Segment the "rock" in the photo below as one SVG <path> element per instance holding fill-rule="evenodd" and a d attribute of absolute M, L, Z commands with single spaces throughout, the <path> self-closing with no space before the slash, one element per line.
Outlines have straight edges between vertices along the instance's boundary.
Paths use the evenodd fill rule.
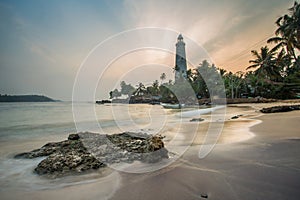
<path fill-rule="evenodd" d="M 201 197 L 204 198 L 208 198 L 208 195 L 206 194 L 201 194 Z"/>
<path fill-rule="evenodd" d="M 78 140 L 80 138 L 78 134 L 71 134 L 68 136 L 68 140 Z"/>
<path fill-rule="evenodd" d="M 162 149 L 149 153 L 145 153 L 141 154 L 140 160 L 147 163 L 153 163 L 158 162 L 164 158 L 168 158 L 168 151 L 164 148 L 160 148 Z"/>
<path fill-rule="evenodd" d="M 113 101 L 107 100 L 102 100 L 100 101 L 96 101 L 96 104 L 100 104 L 111 103 Z"/>
<path fill-rule="evenodd" d="M 295 110 L 300 110 L 300 105 L 288 105 L 284 106 L 276 106 L 272 107 L 264 108 L 260 110 L 263 113 L 270 113 L 283 112 L 287 112 Z"/>
<path fill-rule="evenodd" d="M 205 120 L 202 118 L 194 118 L 189 121 L 191 122 L 200 122 Z"/>
<path fill-rule="evenodd" d="M 61 153 L 58 153 L 52 154 L 48 157 L 39 163 L 37 167 L 34 170 L 37 174 L 42 175 L 49 175 L 53 177 L 58 177 L 74 173 L 79 173 L 94 169 L 97 169 L 101 167 L 105 167 L 106 165 L 102 163 L 94 157 L 89 153 L 80 153 L 76 151 L 69 151 L 65 153 L 59 152 Z"/>
<path fill-rule="evenodd" d="M 238 116 L 235 116 L 231 117 L 231 119 L 238 119 L 240 117 Z"/>
<path fill-rule="evenodd" d="M 131 162 L 135 160 L 141 160 L 139 161 L 150 163 L 157 162 L 164 158 L 168 158 L 168 151 L 164 148 L 163 137 L 159 135 L 151 136 L 141 133 L 134 133 L 126 132 L 120 134 L 108 135 L 109 140 L 115 145 L 114 150 L 115 154 L 112 158 L 112 163 L 114 159 L 118 160 L 119 159 L 126 162 L 123 156 L 117 156 L 125 154 L 122 152 L 126 152 L 127 162 Z M 120 154 L 115 153 L 120 151 Z"/>
<path fill-rule="evenodd" d="M 70 144 L 69 143 L 68 141 L 61 141 L 63 142 L 52 143 L 48 143 L 40 148 L 41 149 L 36 149 L 30 152 L 21 153 L 16 155 L 15 154 L 15 158 L 34 158 L 48 156 L 56 152 L 62 147 L 66 147 Z"/>
<path fill-rule="evenodd" d="M 159 135 L 148 135 L 144 133 L 136 133 L 126 132 L 118 134 L 110 135 L 99 134 L 86 132 L 87 133 L 70 134 L 67 140 L 59 142 L 48 143 L 40 148 L 29 152 L 21 153 L 16 155 L 15 158 L 34 158 L 48 156 L 43 160 L 42 160 L 34 170 L 34 172 L 40 175 L 45 175 L 54 178 L 68 175 L 76 173 L 80 173 L 98 169 L 104 167 L 108 164 L 123 162 L 131 163 L 136 160 L 149 163 L 157 162 L 165 158 L 168 158 L 168 151 L 164 148 L 163 137 Z"/>

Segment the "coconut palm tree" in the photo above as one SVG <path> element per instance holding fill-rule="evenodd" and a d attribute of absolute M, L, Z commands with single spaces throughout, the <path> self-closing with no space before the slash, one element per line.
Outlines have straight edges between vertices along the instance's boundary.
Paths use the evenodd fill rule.
<path fill-rule="evenodd" d="M 159 84 L 158 80 L 155 80 L 152 84 L 152 86 L 147 87 L 147 91 L 153 96 L 154 94 L 155 96 L 159 94 Z"/>
<path fill-rule="evenodd" d="M 166 78 L 166 74 L 164 73 L 162 73 L 160 77 L 161 83 L 162 85 L 163 80 L 167 79 Z"/>
<path fill-rule="evenodd" d="M 142 96 L 146 94 L 147 92 L 146 88 L 144 84 L 140 82 L 137 86 L 137 88 L 135 92 L 133 94 L 136 96 Z"/>
<path fill-rule="evenodd" d="M 186 74 L 186 78 L 189 82 L 193 82 L 193 71 L 194 70 L 191 69 L 187 70 Z"/>
<path fill-rule="evenodd" d="M 295 2 L 293 7 L 289 9 L 290 13 L 290 15 L 287 14 L 278 18 L 276 22 L 275 22 L 278 27 L 275 33 L 276 36 L 271 38 L 266 42 L 271 43 L 275 43 L 276 45 L 273 49 L 274 52 L 280 48 L 285 48 L 287 53 L 296 61 L 296 57 L 295 50 L 296 49 L 300 50 L 300 4 L 296 2 Z"/>
<path fill-rule="evenodd" d="M 269 80 L 278 79 L 276 78 L 280 77 L 280 70 L 278 66 L 276 66 L 275 53 L 272 49 L 271 52 L 267 46 L 263 47 L 261 47 L 260 53 L 255 50 L 252 50 L 251 52 L 255 58 L 254 60 L 251 60 L 248 62 L 253 64 L 246 68 L 248 69 L 255 69 L 256 67 L 255 74 L 258 76 L 265 79 L 271 79 Z"/>
<path fill-rule="evenodd" d="M 286 53 L 284 49 L 282 49 L 277 55 L 276 59 L 275 60 L 275 65 L 279 67 L 281 76 L 283 76 L 283 77 L 287 75 L 288 71 L 288 69 L 292 66 L 291 59 L 290 55 Z"/>
<path fill-rule="evenodd" d="M 297 40 L 297 44 L 295 44 L 298 49 L 300 49 L 300 17 L 300 5 L 299 3 L 295 1 L 294 4 L 295 5 L 287 10 L 289 10 L 291 14 L 291 19 L 293 19 L 289 21 L 289 25 L 288 30 L 289 28 L 292 33 L 294 31 L 296 35 Z"/>
<path fill-rule="evenodd" d="M 224 76 L 227 72 L 227 70 L 220 68 L 218 68 L 219 74 L 220 72 L 221 77 L 225 77 Z"/>

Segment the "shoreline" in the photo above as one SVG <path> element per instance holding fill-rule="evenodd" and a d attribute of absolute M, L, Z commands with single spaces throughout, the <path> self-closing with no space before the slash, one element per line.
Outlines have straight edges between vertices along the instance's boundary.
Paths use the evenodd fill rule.
<path fill-rule="evenodd" d="M 297 199 L 300 195 L 298 189 L 300 177 L 299 170 L 300 159 L 298 155 L 300 133 L 296 132 L 299 118 L 300 111 L 294 111 L 286 113 L 264 114 L 257 112 L 261 107 L 271 107 L 279 102 L 263 104 L 245 104 L 229 105 L 229 112 L 226 116 L 224 131 L 219 139 L 218 143 L 213 150 L 206 158 L 199 159 L 198 154 L 200 141 L 203 135 L 199 134 L 190 147 L 178 160 L 166 167 L 159 170 L 147 173 L 137 174 L 113 171 L 113 175 L 86 182 L 79 182 L 75 184 L 53 189 L 33 190 L 28 191 L 16 190 L 0 191 L 4 199 L 48 199 L 59 198 L 70 199 L 109 199 L 113 200 L 130 199 L 173 199 L 177 200 L 188 199 L 201 199 L 200 194 L 207 194 L 209 199 L 276 199 L 284 199 L 287 195 L 289 199 Z M 202 125 L 199 131 L 204 130 L 208 121 L 198 123 L 186 122 L 186 127 L 198 124 Z M 247 131 L 256 135 L 253 137 L 245 137 Z M 244 115 L 236 119 L 230 118 L 240 114 Z M 276 124 L 271 126 L 275 120 L 282 120 Z M 236 135 L 235 142 L 230 142 Z M 240 137 L 245 139 L 239 141 Z M 189 130 L 182 127 L 187 132 Z"/>
<path fill-rule="evenodd" d="M 173 164 L 166 169 L 149 176 L 140 180 L 138 175 L 134 175 L 126 174 L 126 178 L 131 177 L 137 181 L 131 185 L 124 185 L 117 191 L 111 200 L 130 199 L 139 199 L 138 193 L 144 193 L 149 194 L 142 199 L 165 199 L 169 198 L 181 200 L 182 199 L 200 199 L 201 194 L 207 194 L 209 199 L 276 199 L 298 199 L 300 195 L 298 188 L 300 175 L 299 170 L 300 159 L 298 155 L 300 133 L 291 130 L 291 134 L 298 135 L 297 140 L 291 140 L 288 138 L 281 138 L 273 139 L 272 130 L 266 129 L 269 135 L 265 136 L 263 130 L 268 127 L 265 120 L 271 120 L 278 114 L 260 114 L 253 117 L 258 122 L 247 128 L 256 135 L 254 138 L 231 144 L 222 144 L 216 145 L 215 149 L 204 159 L 199 159 L 195 153 L 198 151 L 198 146 L 192 146 L 179 161 Z M 282 121 L 286 121 L 286 116 L 295 117 L 299 117 L 300 110 L 281 114 Z M 297 126 L 297 119 L 294 119 L 289 122 L 290 127 Z M 282 131 L 286 128 L 282 127 L 277 131 Z M 159 181 L 160 185 L 156 186 Z M 166 196 L 168 198 L 161 198 Z"/>

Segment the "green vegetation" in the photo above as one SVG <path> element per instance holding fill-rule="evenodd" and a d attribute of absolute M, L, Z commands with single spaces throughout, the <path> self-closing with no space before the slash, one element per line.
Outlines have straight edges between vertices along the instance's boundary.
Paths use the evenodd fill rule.
<path fill-rule="evenodd" d="M 275 36 L 266 41 L 275 45 L 272 49 L 267 46 L 261 47 L 259 51 L 253 49 L 251 52 L 253 59 L 249 61 L 250 65 L 246 68 L 247 72 L 240 71 L 236 73 L 228 72 L 224 69 L 219 68 L 205 60 L 194 69 L 187 70 L 186 78 L 174 83 L 170 80 L 167 84 L 162 82 L 166 79 L 166 74 L 162 73 L 160 77 L 161 83 L 155 80 L 151 86 L 146 87 L 141 82 L 136 89 L 123 81 L 121 83 L 121 91 L 115 90 L 110 92 L 110 98 L 117 98 L 122 95 L 126 95 L 130 98 L 153 101 L 153 96 L 156 101 L 158 99 L 163 102 L 177 102 L 176 94 L 180 94 L 181 97 L 186 98 L 185 101 L 189 101 L 189 96 L 188 92 L 191 86 L 196 98 L 208 98 L 217 94 L 224 89 L 223 84 L 224 82 L 226 98 L 256 97 L 273 98 L 280 99 L 295 98 L 299 97 L 300 89 L 300 58 L 299 54 L 300 48 L 300 4 L 296 1 L 293 6 L 288 9 L 289 13 L 277 19 L 275 23 L 277 26 Z M 179 70 L 175 65 L 174 71 Z M 217 81 L 222 79 L 223 83 Z"/>
<path fill-rule="evenodd" d="M 7 94 L 3 95 L 0 94 L 0 102 L 52 102 L 57 101 L 48 97 L 40 95 L 5 95 Z"/>
<path fill-rule="evenodd" d="M 277 25 L 277 29 L 275 32 L 275 37 L 271 38 L 266 42 L 276 44 L 271 50 L 266 46 L 261 48 L 260 54 L 254 50 L 251 52 L 256 59 L 249 62 L 253 64 L 246 69 L 256 68 L 253 72 L 257 79 L 256 94 L 262 96 L 272 98 L 279 98 L 283 99 L 296 97 L 300 90 L 299 74 L 300 70 L 300 58 L 299 54 L 300 48 L 300 4 L 295 1 L 293 7 L 289 8 L 289 13 L 278 18 L 275 23 Z"/>

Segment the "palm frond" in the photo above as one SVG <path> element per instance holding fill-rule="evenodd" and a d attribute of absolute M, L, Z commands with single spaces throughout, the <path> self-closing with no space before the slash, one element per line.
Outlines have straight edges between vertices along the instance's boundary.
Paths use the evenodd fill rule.
<path fill-rule="evenodd" d="M 255 50 L 252 50 L 251 52 L 255 57 L 260 58 L 260 57 L 259 53 Z"/>
<path fill-rule="evenodd" d="M 255 65 L 251 65 L 246 68 L 246 70 L 254 68 L 256 68 L 260 65 L 258 64 L 253 64 Z"/>
<path fill-rule="evenodd" d="M 280 37 L 274 37 L 269 39 L 268 38 L 267 43 L 277 43 L 282 41 L 284 39 Z"/>
<path fill-rule="evenodd" d="M 282 18 L 283 17 L 279 17 L 276 21 L 275 23 L 277 26 L 281 26 L 280 25 Z"/>
<path fill-rule="evenodd" d="M 280 43 L 278 44 L 272 48 L 272 51 L 275 52 L 280 48 L 283 48 L 284 44 L 282 43 Z"/>

